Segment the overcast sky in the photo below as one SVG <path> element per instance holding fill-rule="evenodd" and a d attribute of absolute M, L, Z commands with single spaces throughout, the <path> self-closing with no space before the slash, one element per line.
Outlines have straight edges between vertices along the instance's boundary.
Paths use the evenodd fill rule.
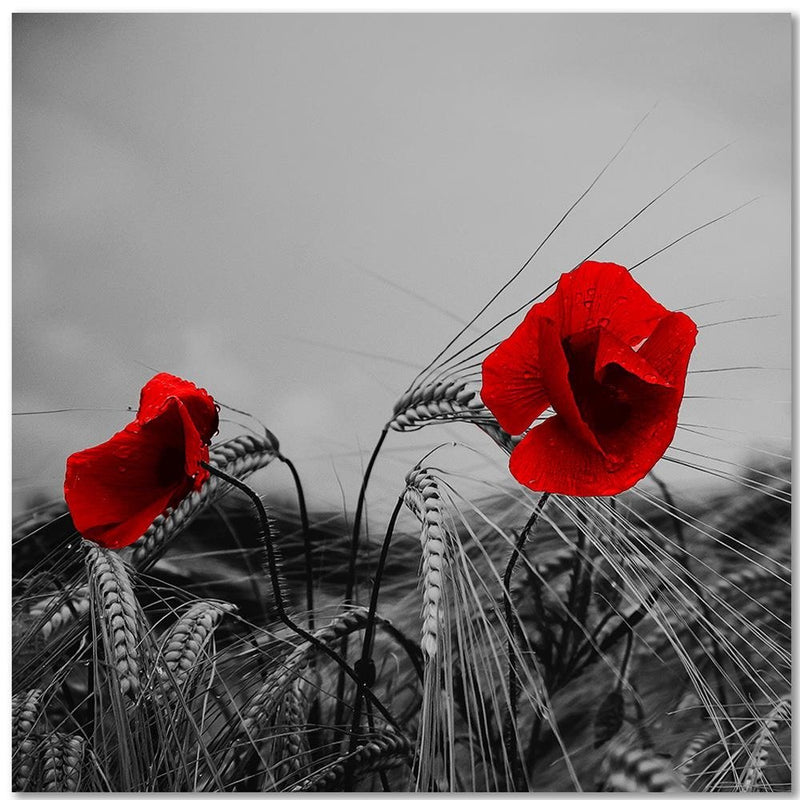
<path fill-rule="evenodd" d="M 395 401 L 417 372 L 522 263 L 649 110 L 653 110 L 618 159 L 531 266 L 509 304 L 517 305 L 574 265 L 690 166 L 727 144 L 732 146 L 698 169 L 601 251 L 600 257 L 630 266 L 689 230 L 757 196 L 758 201 L 644 264 L 636 275 L 656 299 L 673 309 L 712 303 L 690 311 L 699 325 L 751 316 L 774 316 L 702 328 L 691 369 L 762 368 L 692 375 L 680 419 L 733 431 L 678 432 L 677 447 L 738 463 L 750 447 L 789 447 L 790 20 L 788 15 L 16 15 L 13 40 L 13 406 L 17 413 L 72 408 L 68 413 L 15 417 L 13 451 L 16 498 L 38 490 L 59 493 L 67 454 L 103 440 L 129 420 L 141 386 L 156 369 L 175 373 L 202 384 L 220 401 L 255 414 L 272 429 L 305 477 L 312 506 L 341 509 L 340 480 L 351 511 L 361 467 Z M 483 449 L 497 475 L 504 475 L 505 459 L 489 440 L 462 425 L 391 437 L 375 481 L 395 497 L 404 473 L 432 443 L 464 438 Z M 682 486 L 698 479 L 696 472 L 666 470 Z M 460 469 L 469 472 L 482 460 L 461 453 Z M 287 485 L 274 469 L 261 486 Z"/>

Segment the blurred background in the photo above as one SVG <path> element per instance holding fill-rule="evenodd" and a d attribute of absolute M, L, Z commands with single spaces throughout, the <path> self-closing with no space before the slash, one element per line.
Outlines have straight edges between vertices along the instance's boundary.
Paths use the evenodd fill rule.
<path fill-rule="evenodd" d="M 751 199 L 758 200 L 654 257 L 637 271 L 637 279 L 668 309 L 688 309 L 701 328 L 672 457 L 729 474 L 761 451 L 786 452 L 790 430 L 790 307 L 791 23 L 789 15 L 305 14 L 16 14 L 13 27 L 13 469 L 15 510 L 60 494 L 66 455 L 104 440 L 131 419 L 140 388 L 156 370 L 173 372 L 205 387 L 221 402 L 254 414 L 273 431 L 302 474 L 311 508 L 352 511 L 363 466 L 396 400 L 417 373 L 525 260 L 643 119 L 648 115 L 612 166 L 537 256 L 506 301 L 490 309 L 484 328 L 570 269 L 691 167 L 726 145 L 603 247 L 597 257 L 630 265 Z M 404 474 L 432 444 L 465 440 L 480 452 L 459 451 L 452 468 L 505 481 L 506 458 L 486 437 L 462 424 L 391 436 L 375 472 L 374 503 L 395 498 Z M 696 491 L 713 479 L 708 473 L 668 462 L 658 471 L 681 491 Z M 257 478 L 262 491 L 286 492 L 287 476 L 273 467 Z"/>

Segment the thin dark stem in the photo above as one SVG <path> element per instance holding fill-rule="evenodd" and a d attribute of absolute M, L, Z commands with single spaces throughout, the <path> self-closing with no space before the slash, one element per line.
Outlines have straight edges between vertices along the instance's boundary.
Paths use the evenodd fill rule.
<path fill-rule="evenodd" d="M 519 680 L 516 664 L 516 642 L 518 634 L 518 625 L 511 601 L 511 580 L 516 564 L 550 494 L 543 492 L 537 505 L 519 536 L 505 570 L 503 582 L 504 588 L 504 603 L 505 615 L 508 628 L 508 676 L 509 712 L 504 725 L 504 741 L 507 757 L 511 763 L 514 791 L 525 791 L 525 781 L 521 766 L 516 740 L 517 701 L 519 686 Z"/>
<path fill-rule="evenodd" d="M 384 538 L 374 578 L 359 663 L 361 671 L 370 674 L 374 671 L 371 656 L 375 625 L 375 619 L 381 582 L 396 521 L 404 502 L 404 495 L 400 495 L 394 508 Z M 363 693 L 359 687 L 354 702 L 350 735 L 349 753 L 354 752 L 361 729 L 361 710 L 364 698 Z M 345 786 L 346 791 L 352 791 L 352 770 L 348 769 L 346 773 Z"/>
<path fill-rule="evenodd" d="M 646 716 L 643 707 L 636 689 L 632 685 L 631 690 L 631 694 L 636 712 L 636 725 L 642 747 L 650 750 L 654 749 L 654 744 L 647 728 L 646 723 Z"/>
<path fill-rule="evenodd" d="M 620 622 L 600 643 L 596 643 L 592 637 L 583 644 L 573 661 L 570 677 L 573 678 L 580 674 L 588 665 L 592 663 L 603 653 L 610 651 L 622 637 L 626 635 L 636 627 L 647 614 L 654 599 L 652 595 L 626 617 L 619 616 Z M 552 687 L 555 692 L 567 683 L 563 681 L 556 681 Z"/>
<path fill-rule="evenodd" d="M 365 470 L 360 489 L 354 518 L 348 567 L 348 572 L 344 600 L 345 604 L 349 604 L 353 598 L 356 579 L 356 566 L 359 546 L 361 522 L 364 508 L 367 488 L 371 473 L 380 450 L 389 430 L 387 425 L 381 433 Z"/>
<path fill-rule="evenodd" d="M 676 512 L 671 515 L 676 540 L 678 544 L 679 550 L 677 558 L 679 562 L 684 569 L 691 574 L 691 570 L 688 560 L 688 552 L 685 539 L 683 522 Z M 673 497 L 666 483 L 661 480 L 651 472 L 649 476 L 657 486 L 661 492 L 667 504 L 673 509 L 677 510 Z"/>
<path fill-rule="evenodd" d="M 387 793 L 392 791 L 387 774 L 385 769 L 379 769 L 379 776 L 381 783 L 382 790 Z M 375 732 L 375 728 L 373 720 L 373 714 L 370 702 L 368 698 L 365 698 L 365 702 L 369 729 L 371 734 Z M 346 773 L 346 782 L 348 779 Z"/>
<path fill-rule="evenodd" d="M 371 701 L 389 723 L 399 730 L 399 726 L 393 716 L 369 688 L 363 682 L 360 676 L 333 650 L 329 646 L 315 638 L 312 634 L 295 623 L 287 613 L 278 575 L 277 562 L 269 517 L 258 494 L 248 485 L 211 464 L 201 461 L 202 466 L 212 474 L 229 483 L 247 495 L 256 508 L 260 522 L 259 537 L 263 550 L 262 566 L 271 583 L 277 613 L 280 619 L 290 630 L 335 661 L 348 676 L 354 681 L 361 691 L 369 697 Z"/>
<path fill-rule="evenodd" d="M 616 689 L 620 691 L 626 678 L 633 644 L 633 629 L 629 628 L 627 632 L 627 637 L 625 650 L 621 664 Z"/>
<path fill-rule="evenodd" d="M 583 520 L 579 519 L 577 525 L 577 533 L 575 559 L 571 576 L 569 596 L 567 606 L 567 612 L 562 627 L 562 638 L 556 668 L 554 672 L 558 679 L 564 681 L 568 679 L 568 670 L 564 670 L 570 658 L 573 638 L 578 629 L 578 598 L 581 587 L 586 546 L 586 536 L 585 531 L 581 524 Z"/>
<path fill-rule="evenodd" d="M 362 481 L 357 502 L 353 525 L 344 600 L 345 605 L 352 603 L 356 579 L 356 566 L 359 547 L 361 523 L 365 502 L 367 486 L 376 460 L 389 429 L 388 425 L 383 428 L 369 460 Z M 337 683 L 335 722 L 336 726 L 341 725 L 344 711 L 344 674 L 340 670 Z M 343 639 L 341 644 L 340 651 L 341 660 L 346 662 L 348 654 L 348 644 L 347 639 Z"/>
<path fill-rule="evenodd" d="M 314 610 L 313 557 L 311 535 L 303 488 L 298 472 L 290 459 L 279 452 L 278 459 L 286 465 L 291 473 L 295 484 L 303 534 L 304 555 L 305 563 L 306 603 L 308 614 L 308 624 L 309 630 L 313 630 L 315 626 Z"/>

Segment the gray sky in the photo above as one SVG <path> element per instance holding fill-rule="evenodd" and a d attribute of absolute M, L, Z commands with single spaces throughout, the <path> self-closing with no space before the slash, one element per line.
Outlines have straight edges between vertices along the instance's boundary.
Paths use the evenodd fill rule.
<path fill-rule="evenodd" d="M 790 21 L 788 15 L 16 15 L 14 24 L 13 99 L 13 410 L 91 409 L 15 418 L 13 452 L 15 496 L 39 489 L 59 492 L 68 453 L 99 442 L 126 423 L 151 370 L 171 371 L 205 386 L 218 400 L 257 415 L 274 431 L 303 474 L 312 506 L 341 508 L 340 479 L 351 511 L 361 466 L 401 391 L 460 326 L 524 260 L 598 172 L 646 112 L 656 106 L 623 153 L 531 266 L 504 308 L 515 307 L 574 265 L 686 169 L 727 143 L 732 146 L 696 171 L 601 251 L 598 257 L 632 265 L 687 231 L 757 196 L 759 201 L 648 262 L 636 274 L 651 294 L 670 309 L 716 302 L 690 312 L 699 324 L 766 314 L 778 316 L 703 328 L 691 369 L 766 368 L 692 375 L 686 393 L 722 399 L 686 398 L 680 419 L 737 431 L 679 432 L 675 445 L 699 453 L 696 462 L 731 469 L 709 457 L 741 462 L 744 444 L 772 449 L 789 447 L 789 377 Z M 476 474 L 489 461 L 496 477 L 505 474 L 504 456 L 486 438 L 462 425 L 391 437 L 375 483 L 395 497 L 404 473 L 431 444 L 460 438 L 480 447 L 484 457 L 460 452 L 454 468 Z M 663 472 L 686 487 L 699 480 L 697 472 L 668 468 Z M 277 469 L 262 477 L 262 487 L 288 485 Z"/>

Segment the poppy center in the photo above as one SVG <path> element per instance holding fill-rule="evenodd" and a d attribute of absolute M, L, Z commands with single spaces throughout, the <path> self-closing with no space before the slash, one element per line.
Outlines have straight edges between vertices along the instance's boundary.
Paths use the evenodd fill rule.
<path fill-rule="evenodd" d="M 173 447 L 168 447 L 163 448 L 159 455 L 155 470 L 157 483 L 161 486 L 170 486 L 180 482 L 184 476 L 185 453 L 183 448 Z"/>
<path fill-rule="evenodd" d="M 601 434 L 610 433 L 623 426 L 631 415 L 632 405 L 628 392 L 623 388 L 624 378 L 630 375 L 622 367 L 613 363 L 609 364 L 603 369 L 601 382 L 595 379 L 595 363 L 600 332 L 600 328 L 593 328 L 570 336 L 563 340 L 562 344 L 569 367 L 568 379 L 572 390 L 574 399 L 582 418 L 593 432 Z"/>

